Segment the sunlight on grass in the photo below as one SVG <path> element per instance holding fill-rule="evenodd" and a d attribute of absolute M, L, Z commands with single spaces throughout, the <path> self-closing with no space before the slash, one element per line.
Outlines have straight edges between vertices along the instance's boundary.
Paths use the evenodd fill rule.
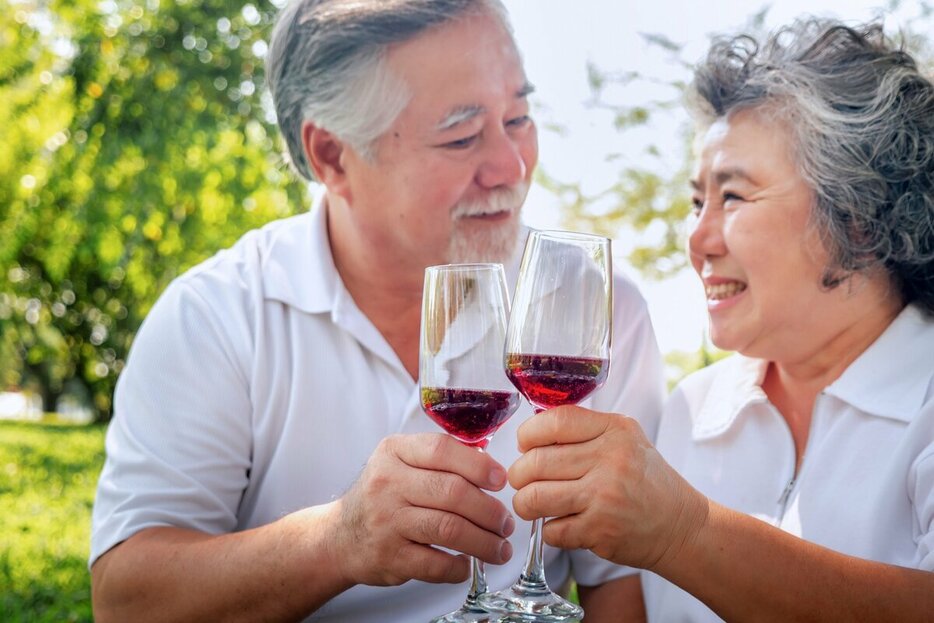
<path fill-rule="evenodd" d="M 4 621 L 56 622 L 61 621 L 92 621 L 89 576 L 86 569 L 91 511 L 97 478 L 104 459 L 103 442 L 105 428 L 98 426 L 89 427 L 0 421 L 0 510 L 0 595 L 0 612 Z"/>

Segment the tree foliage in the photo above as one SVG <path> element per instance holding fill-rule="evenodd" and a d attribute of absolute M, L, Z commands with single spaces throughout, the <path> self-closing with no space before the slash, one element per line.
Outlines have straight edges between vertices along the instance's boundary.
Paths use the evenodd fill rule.
<path fill-rule="evenodd" d="M 588 195 L 577 181 L 560 181 L 546 174 L 539 174 L 540 182 L 562 199 L 564 225 L 617 238 L 623 232 L 637 240 L 627 259 L 645 278 L 661 280 L 672 276 L 687 267 L 686 238 L 691 208 L 689 179 L 694 132 L 683 109 L 684 96 L 694 64 L 685 57 L 685 46 L 659 33 L 641 33 L 647 49 L 666 56 L 674 78 L 660 80 L 636 70 L 608 71 L 593 64 L 587 68 L 592 95 L 591 106 L 611 112 L 613 131 L 618 133 L 620 145 L 628 145 L 633 135 L 651 124 L 654 128 L 675 127 L 680 152 L 674 153 L 650 139 L 640 152 L 626 159 L 619 154 L 606 154 L 608 160 L 621 162 L 616 180 L 607 187 Z M 931 37 L 934 32 L 934 5 L 928 0 L 890 0 L 880 15 L 895 14 L 902 17 L 888 22 L 889 27 L 898 23 L 898 30 L 894 32 L 926 67 L 930 76 L 934 76 L 934 54 Z M 710 364 L 726 355 L 709 345 L 705 338 L 699 352 L 673 352 L 666 355 L 670 378 L 677 380 L 687 373 Z M 749 17 L 743 29 L 748 32 L 764 32 L 770 7 L 766 6 Z M 637 96 L 632 102 L 632 93 L 653 94 L 654 98 Z"/>
<path fill-rule="evenodd" d="M 655 127 L 675 127 L 681 153 L 674 153 L 650 140 L 638 154 L 624 161 L 619 154 L 606 154 L 607 159 L 622 161 L 617 178 L 610 186 L 588 195 L 576 181 L 561 181 L 547 175 L 540 176 L 542 183 L 562 198 L 565 225 L 616 237 L 621 231 L 634 233 L 638 240 L 629 257 L 631 264 L 647 278 L 662 279 L 671 276 L 686 267 L 685 236 L 690 207 L 689 178 L 693 131 L 683 110 L 683 99 L 693 67 L 692 59 L 685 59 L 685 46 L 661 33 L 641 33 L 647 49 L 666 56 L 674 78 L 660 80 L 636 70 L 609 71 L 592 64 L 587 68 L 592 94 L 592 106 L 609 111 L 613 120 L 612 131 L 618 133 L 621 145 L 626 144 L 635 132 L 651 124 Z M 898 33 L 914 53 L 931 67 L 934 60 L 930 38 L 934 28 L 934 10 L 929 0 L 890 0 L 882 13 L 907 14 Z M 769 7 L 765 6 L 749 17 L 743 30 L 759 33 L 766 28 Z M 631 102 L 631 93 L 652 93 L 656 98 L 643 97 Z"/>
<path fill-rule="evenodd" d="M 0 386 L 31 386 L 42 392 L 49 410 L 68 382 L 91 399 L 100 418 L 109 416 L 112 391 L 135 332 L 156 297 L 173 277 L 239 237 L 246 230 L 294 211 L 304 204 L 300 186 L 291 183 L 278 155 L 277 134 L 264 101 L 262 70 L 269 24 L 277 7 L 222 0 L 0 0 L 0 116 L 8 121 L 0 127 L 0 293 Z"/>
<path fill-rule="evenodd" d="M 301 187 L 285 172 L 263 82 L 264 41 L 277 6 L 265 0 L 0 0 L 0 119 L 0 252 L 0 388 L 25 387 L 40 391 L 49 410 L 66 388 L 87 397 L 101 418 L 109 417 L 113 388 L 137 328 L 157 296 L 172 278 L 254 227 L 297 210 L 307 202 Z M 564 200 L 567 226 L 615 235 L 626 229 L 640 238 L 629 259 L 648 277 L 665 278 L 684 267 L 683 238 L 689 203 L 687 188 L 690 130 L 677 111 L 690 68 L 681 45 L 660 34 L 645 34 L 646 45 L 668 55 L 681 74 L 663 83 L 634 71 L 613 73 L 589 67 L 594 106 L 611 111 L 622 143 L 629 132 L 660 122 L 681 128 L 679 155 L 650 143 L 636 161 L 619 158 L 619 176 L 611 186 L 589 196 L 575 183 L 540 175 L 538 180 Z M 916 50 L 927 44 L 932 22 L 929 1 L 917 0 L 920 12 L 907 33 Z M 633 93 L 653 92 L 656 98 L 620 104 L 613 98 L 621 89 Z M 899 9 L 902 0 L 892 0 L 889 9 Z M 764 10 L 752 19 L 762 22 Z"/>

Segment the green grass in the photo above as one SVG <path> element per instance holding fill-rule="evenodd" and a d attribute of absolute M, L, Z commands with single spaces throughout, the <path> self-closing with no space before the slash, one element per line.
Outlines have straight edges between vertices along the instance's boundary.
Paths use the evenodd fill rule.
<path fill-rule="evenodd" d="M 46 423 L 28 423 L 0 421 L 0 619 L 13 622 L 92 621 L 90 598 L 90 581 L 86 566 L 89 544 L 90 518 L 97 478 L 104 460 L 103 440 L 105 428 L 98 426 L 80 427 Z"/>

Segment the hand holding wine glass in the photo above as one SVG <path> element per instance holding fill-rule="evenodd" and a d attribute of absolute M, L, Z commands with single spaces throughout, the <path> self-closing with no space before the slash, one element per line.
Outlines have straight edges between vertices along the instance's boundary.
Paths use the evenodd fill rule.
<path fill-rule="evenodd" d="M 483 450 L 496 430 L 513 414 L 519 403 L 518 394 L 510 385 L 502 369 L 502 356 L 508 308 L 508 295 L 502 266 L 498 264 L 462 264 L 430 267 L 426 269 L 423 296 L 419 367 L 419 379 L 421 402 L 424 412 L 447 432 L 462 443 Z M 488 621 L 491 615 L 476 600 L 487 588 L 482 562 L 471 557 L 471 585 L 465 602 L 460 609 L 437 618 L 433 622 L 458 623 Z"/>
<path fill-rule="evenodd" d="M 604 383 L 609 370 L 612 308 L 612 283 L 610 241 L 603 237 L 563 232 L 533 232 L 526 243 L 506 337 L 505 368 L 510 380 L 529 401 L 536 412 L 563 405 L 578 404 Z M 545 581 L 541 535 L 543 520 L 538 518 L 533 523 L 529 552 L 524 569 L 517 582 L 506 590 L 482 596 L 480 601 L 490 610 L 520 617 L 524 620 L 545 622 L 577 620 L 583 617 L 583 610 L 552 592 Z"/>

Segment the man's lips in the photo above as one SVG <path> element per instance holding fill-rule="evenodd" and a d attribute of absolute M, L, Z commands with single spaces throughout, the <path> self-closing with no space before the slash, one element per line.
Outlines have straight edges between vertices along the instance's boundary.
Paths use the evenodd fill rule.
<path fill-rule="evenodd" d="M 486 213 L 467 214 L 459 216 L 462 219 L 466 219 L 486 221 L 495 221 L 506 220 L 511 217 L 512 213 L 513 212 L 504 210 L 505 211 L 501 211 Z"/>

